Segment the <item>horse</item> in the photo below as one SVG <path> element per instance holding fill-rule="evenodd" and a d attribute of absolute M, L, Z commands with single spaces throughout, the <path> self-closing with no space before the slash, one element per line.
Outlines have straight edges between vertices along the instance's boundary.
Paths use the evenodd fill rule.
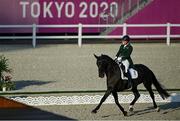
<path fill-rule="evenodd" d="M 121 73 L 119 65 L 118 66 L 117 62 L 107 55 L 104 55 L 98 56 L 94 54 L 95 58 L 97 59 L 96 64 L 98 68 L 98 73 L 100 78 L 104 78 L 105 74 L 107 78 L 107 89 L 104 95 L 100 101 L 100 102 L 96 107 L 96 108 L 92 110 L 92 113 L 97 113 L 97 112 L 100 108 L 102 104 L 110 94 L 112 94 L 114 98 L 116 104 L 125 116 L 127 116 L 127 111 L 125 111 L 123 107 L 120 104 L 118 100 L 118 96 L 117 92 L 120 92 L 128 89 L 127 87 L 128 81 L 121 78 Z M 157 80 L 156 77 L 152 71 L 146 66 L 142 64 L 134 64 L 134 68 L 137 70 L 138 74 L 138 78 L 136 79 L 132 79 L 132 83 L 131 90 L 133 92 L 134 96 L 134 98 L 130 104 L 129 109 L 130 112 L 133 112 L 134 108 L 133 107 L 136 102 L 140 96 L 139 92 L 138 91 L 137 86 L 142 83 L 149 93 L 151 98 L 152 98 L 154 107 L 157 111 L 160 111 L 160 109 L 157 105 L 155 101 L 154 94 L 152 88 L 152 84 L 154 85 L 160 95 L 163 99 L 168 98 L 170 95 L 168 93 Z"/>

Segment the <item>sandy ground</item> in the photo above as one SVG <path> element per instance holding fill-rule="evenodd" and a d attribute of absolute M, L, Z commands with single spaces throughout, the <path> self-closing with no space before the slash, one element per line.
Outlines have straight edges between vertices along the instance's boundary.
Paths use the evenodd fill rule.
<path fill-rule="evenodd" d="M 58 115 L 62 115 L 73 119 L 84 120 L 180 120 L 180 103 L 168 103 L 164 104 L 162 103 L 158 104 L 161 109 L 161 111 L 160 112 L 156 112 L 152 107 L 152 104 L 148 104 L 136 104 L 134 108 L 134 114 L 130 113 L 129 112 L 129 116 L 125 117 L 123 115 L 120 111 L 118 107 L 114 104 L 104 104 L 100 109 L 97 114 L 92 114 L 91 111 L 97 105 L 87 105 L 61 106 L 44 106 L 38 107 L 39 109 L 51 112 L 52 113 Z M 128 105 L 126 104 L 122 104 L 122 106 L 126 109 L 124 110 L 128 110 Z"/>
<path fill-rule="evenodd" d="M 95 53 L 98 55 L 102 54 L 106 54 L 114 58 L 119 48 L 119 44 L 84 44 L 81 49 L 75 44 L 55 44 L 53 45 L 39 45 L 34 49 L 29 45 L 0 45 L 0 54 L 4 54 L 10 60 L 10 65 L 13 69 L 13 79 L 16 83 L 16 91 L 57 91 L 84 90 L 102 90 L 106 89 L 105 79 L 99 79 L 96 64 L 96 60 L 93 55 Z M 180 55 L 179 57 L 180 49 L 180 44 L 177 43 L 170 46 L 168 46 L 164 43 L 150 43 L 146 44 L 138 43 L 133 43 L 134 50 L 131 56 L 135 63 L 139 63 L 147 65 L 155 74 L 161 83 L 167 88 L 179 88 L 180 82 Z M 144 88 L 143 86 L 139 86 L 139 88 Z"/>
<path fill-rule="evenodd" d="M 106 90 L 106 85 L 105 78 L 103 79 L 98 78 L 98 76 L 96 64 L 96 60 L 93 55 L 95 53 L 98 55 L 102 54 L 106 54 L 114 58 L 115 55 L 119 48 L 119 44 L 84 44 L 82 48 L 80 48 L 74 44 L 57 44 L 53 45 L 39 45 L 34 49 L 29 45 L 0 45 L 0 55 L 3 54 L 9 59 L 10 65 L 13 69 L 13 79 L 16 83 L 16 90 L 11 92 L 18 92 L 59 91 L 82 90 Z M 167 104 L 160 103 L 161 112 L 155 112 L 152 108 L 152 104 L 147 104 L 136 104 L 135 109 L 135 114 L 124 117 L 115 104 L 104 104 L 98 112 L 97 114 L 91 114 L 91 110 L 97 105 L 79 105 L 57 106 L 42 106 L 36 107 L 38 112 L 32 112 L 29 110 L 25 111 L 19 110 L 19 118 L 22 119 L 22 113 L 24 118 L 27 114 L 28 118 L 23 119 L 33 119 L 33 116 L 41 117 L 38 119 L 60 119 L 65 116 L 67 119 L 90 120 L 159 120 L 180 120 L 179 112 L 180 103 L 165 103 Z M 139 44 L 133 44 L 134 50 L 132 56 L 134 63 L 141 63 L 147 65 L 155 74 L 160 82 L 167 88 L 174 89 L 179 88 L 180 82 L 180 55 L 179 57 L 180 49 L 180 44 L 177 43 L 170 46 L 168 46 L 164 43 L 157 44 L 153 43 L 143 44 L 137 43 Z M 3 108 L 0 112 L 1 116 L 9 115 L 11 111 L 13 116 L 18 116 L 18 115 L 14 115 L 18 110 L 7 110 L 7 113 Z M 121 104 L 127 111 L 128 107 L 128 104 Z M 144 87 L 140 84 L 139 88 L 144 90 Z"/>
<path fill-rule="evenodd" d="M 157 112 L 152 108 L 152 104 L 146 103 L 148 104 L 136 104 L 134 108 L 134 113 L 129 113 L 128 111 L 128 116 L 123 116 L 122 113 L 115 104 L 104 104 L 100 109 L 97 114 L 92 114 L 91 111 L 97 105 L 78 105 L 58 106 L 43 106 L 37 107 L 17 108 L 0 108 L 0 120 L 12 120 L 10 119 L 17 120 L 67 120 L 180 120 L 180 103 L 162 103 L 158 104 L 162 111 L 158 112 Z M 122 104 L 126 111 L 128 109 L 128 105 L 126 104 Z"/>

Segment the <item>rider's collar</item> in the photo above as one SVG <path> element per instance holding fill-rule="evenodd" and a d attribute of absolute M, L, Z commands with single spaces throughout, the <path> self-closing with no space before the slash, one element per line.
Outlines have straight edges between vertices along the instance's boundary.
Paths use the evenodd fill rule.
<path fill-rule="evenodd" d="M 124 48 L 130 44 L 129 41 L 125 46 L 124 44 Z"/>

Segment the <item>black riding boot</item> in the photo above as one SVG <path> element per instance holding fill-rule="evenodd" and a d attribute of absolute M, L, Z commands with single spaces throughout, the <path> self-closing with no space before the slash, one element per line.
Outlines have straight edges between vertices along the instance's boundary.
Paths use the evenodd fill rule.
<path fill-rule="evenodd" d="M 127 89 L 131 88 L 132 86 L 132 80 L 129 70 L 127 73 L 128 80 Z"/>

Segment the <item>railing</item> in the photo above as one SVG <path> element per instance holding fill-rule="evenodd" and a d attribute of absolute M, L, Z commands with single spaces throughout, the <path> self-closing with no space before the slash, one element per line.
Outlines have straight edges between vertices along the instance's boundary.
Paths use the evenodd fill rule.
<path fill-rule="evenodd" d="M 172 35 L 171 34 L 171 27 L 180 27 L 180 24 L 169 24 L 171 23 L 163 24 L 129 24 L 123 23 L 125 24 L 96 24 L 91 25 L 83 24 L 63 25 L 35 25 L 37 24 L 29 25 L 0 25 L 0 29 L 3 28 L 31 28 L 32 30 L 32 36 L 0 36 L 0 39 L 32 39 L 32 44 L 35 49 L 36 45 L 36 40 L 39 39 L 78 39 L 78 46 L 81 47 L 82 45 L 82 39 L 88 39 L 86 38 L 93 39 L 101 38 L 106 39 L 114 39 L 121 38 L 122 36 L 127 34 L 127 29 L 131 27 L 166 27 L 166 34 L 164 35 L 130 35 L 131 38 L 166 38 L 166 42 L 169 47 L 170 43 L 170 38 L 180 38 L 180 34 Z M 78 28 L 78 35 L 68 36 L 69 35 L 63 36 L 37 36 L 37 29 L 39 28 Z M 99 28 L 102 27 L 122 27 L 123 29 L 123 35 L 92 35 L 86 36 L 88 35 L 82 35 L 83 29 L 84 28 Z"/>

